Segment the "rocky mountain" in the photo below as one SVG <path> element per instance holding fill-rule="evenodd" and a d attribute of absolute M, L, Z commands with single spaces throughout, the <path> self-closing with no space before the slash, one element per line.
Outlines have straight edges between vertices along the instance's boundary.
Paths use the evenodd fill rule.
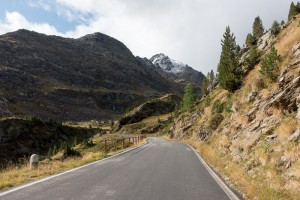
<path fill-rule="evenodd" d="M 191 82 L 198 90 L 200 92 L 199 88 L 201 87 L 204 76 L 202 73 L 183 63 L 170 58 L 166 55 L 162 53 L 154 55 L 150 59 L 151 63 L 158 69 L 159 69 L 171 75 L 179 82 Z"/>
<path fill-rule="evenodd" d="M 45 119 L 51 118 L 61 120 L 71 120 L 108 119 L 115 118 L 121 114 L 128 108 L 139 104 L 150 98 L 161 96 L 168 93 L 182 94 L 183 85 L 165 77 L 162 73 L 149 66 L 134 56 L 124 44 L 106 35 L 99 33 L 87 35 L 78 39 L 65 38 L 54 36 L 49 36 L 26 30 L 21 30 L 6 34 L 0 36 L 0 116 L 23 115 L 36 115 Z"/>

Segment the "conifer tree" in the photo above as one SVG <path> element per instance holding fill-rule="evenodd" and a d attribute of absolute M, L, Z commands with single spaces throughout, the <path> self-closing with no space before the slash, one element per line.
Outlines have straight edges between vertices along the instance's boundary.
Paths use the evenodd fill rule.
<path fill-rule="evenodd" d="M 255 39 L 251 33 L 249 33 L 246 38 L 245 44 L 249 47 L 253 45 L 255 45 L 256 40 Z"/>
<path fill-rule="evenodd" d="M 256 64 L 257 64 L 260 54 L 259 53 L 257 50 L 257 46 L 256 45 L 252 45 L 254 46 L 251 46 L 249 52 L 249 56 L 246 60 L 246 63 L 251 67 L 255 65 Z"/>
<path fill-rule="evenodd" d="M 239 64 L 239 58 L 237 54 L 236 55 L 236 50 L 237 46 L 235 41 L 235 37 L 231 32 L 230 27 L 228 26 L 223 36 L 223 40 L 221 42 L 222 46 L 222 50 L 219 63 L 218 66 L 218 80 L 222 88 L 231 91 L 233 91 L 239 88 L 241 84 L 241 67 Z"/>
<path fill-rule="evenodd" d="M 213 70 L 211 70 L 211 71 L 208 78 L 209 78 L 209 84 L 213 84 L 215 79 L 215 75 Z"/>
<path fill-rule="evenodd" d="M 259 16 L 257 16 L 254 21 L 253 25 L 252 29 L 253 27 L 253 33 L 252 33 L 254 38 L 257 38 L 261 36 L 264 32 L 264 28 L 262 22 L 262 21 Z"/>
<path fill-rule="evenodd" d="M 197 97 L 195 93 L 195 91 L 191 83 L 188 83 L 185 88 L 185 92 L 182 102 L 182 110 L 187 110 L 191 108 L 194 104 L 197 99 Z"/>
<path fill-rule="evenodd" d="M 288 21 L 290 21 L 298 12 L 297 11 L 297 7 L 294 3 L 293 1 L 290 5 L 290 7 L 288 17 Z"/>
<path fill-rule="evenodd" d="M 207 88 L 208 88 L 209 83 L 207 82 L 209 82 L 207 78 L 205 76 L 202 82 L 201 91 L 202 98 L 203 97 L 208 94 Z"/>
<path fill-rule="evenodd" d="M 266 55 L 264 59 L 262 60 L 261 64 L 261 68 L 259 72 L 265 77 L 270 80 L 273 81 L 275 81 L 278 75 L 279 69 L 279 62 L 281 59 L 280 55 L 278 55 L 276 48 L 273 46 L 271 49 L 270 53 Z"/>
<path fill-rule="evenodd" d="M 277 35 L 280 31 L 280 23 L 279 25 L 278 21 L 275 20 L 272 25 L 271 30 L 273 35 Z"/>

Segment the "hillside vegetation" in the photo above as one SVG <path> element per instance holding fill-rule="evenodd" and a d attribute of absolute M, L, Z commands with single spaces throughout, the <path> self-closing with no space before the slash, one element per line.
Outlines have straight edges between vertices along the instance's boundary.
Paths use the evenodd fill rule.
<path fill-rule="evenodd" d="M 156 134 L 173 140 L 186 142 L 192 144 L 212 167 L 247 199 L 300 199 L 300 191 L 300 105 L 299 101 L 300 83 L 300 15 L 295 15 L 288 24 L 283 24 L 274 32 L 273 26 L 258 37 L 253 39 L 252 44 L 241 50 L 239 70 L 230 72 L 238 74 L 238 84 L 231 85 L 226 83 L 231 79 L 224 79 L 224 85 L 230 89 L 224 90 L 221 84 L 217 86 L 215 78 L 210 78 L 210 72 L 205 83 L 208 88 L 204 97 L 192 106 L 185 108 L 181 106 L 172 113 L 158 116 L 154 116 L 123 126 L 121 133 L 135 132 L 145 134 Z M 228 73 L 228 69 L 224 69 L 224 74 Z"/>
<path fill-rule="evenodd" d="M 174 123 L 169 132 L 169 138 L 186 141 L 194 145 L 203 157 L 240 191 L 244 194 L 247 199 L 300 199 L 300 193 L 300 107 L 299 100 L 300 84 L 300 16 L 296 15 L 287 25 L 282 25 L 277 34 L 269 30 L 258 38 L 255 48 L 259 53 L 257 60 L 249 65 L 249 52 L 251 48 L 247 47 L 241 56 L 242 70 L 246 74 L 239 89 L 225 90 L 219 86 L 209 94 L 201 99 L 190 111 L 181 113 L 178 117 L 174 119 Z M 274 73 L 275 79 L 262 73 L 262 67 L 264 62 L 271 66 L 269 57 L 275 49 L 279 59 L 272 64 L 279 67 L 267 69 L 269 73 Z M 223 83 L 227 83 L 225 79 Z"/>

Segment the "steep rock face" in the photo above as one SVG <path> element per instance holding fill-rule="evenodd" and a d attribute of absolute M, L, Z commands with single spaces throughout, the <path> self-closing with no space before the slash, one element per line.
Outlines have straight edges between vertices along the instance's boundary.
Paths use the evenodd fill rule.
<path fill-rule="evenodd" d="M 191 82 L 196 88 L 199 93 L 201 92 L 200 90 L 204 76 L 201 72 L 195 70 L 191 67 L 181 62 L 174 60 L 170 58 L 164 54 L 160 53 L 162 54 L 157 54 L 151 57 L 150 60 L 151 62 L 156 68 L 165 72 L 171 76 L 178 82 L 182 82 L 182 83 L 186 84 L 186 82 Z"/>
<path fill-rule="evenodd" d="M 139 104 L 149 98 L 161 96 L 168 93 L 182 93 L 182 87 L 178 84 L 169 79 L 167 79 L 157 71 L 146 65 L 137 58 L 133 56 L 129 49 L 122 43 L 106 35 L 99 33 L 92 34 L 76 39 L 72 39 L 53 36 L 48 36 L 25 30 L 21 30 L 10 33 L 0 36 L 0 79 L 1 91 L 7 100 L 6 104 L 12 114 L 22 115 L 27 114 L 35 114 L 45 119 L 52 118 L 62 120 L 74 120 L 107 119 L 115 118 L 124 112 L 127 107 Z"/>

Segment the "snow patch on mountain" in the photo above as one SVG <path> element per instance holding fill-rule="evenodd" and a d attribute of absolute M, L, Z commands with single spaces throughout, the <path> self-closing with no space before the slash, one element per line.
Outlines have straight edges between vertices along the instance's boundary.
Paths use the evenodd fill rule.
<path fill-rule="evenodd" d="M 159 67 L 163 70 L 168 73 L 174 74 L 178 74 L 183 72 L 186 67 L 188 67 L 187 65 L 183 63 L 169 58 L 169 57 L 162 53 L 161 53 L 153 56 L 150 60 L 155 66 Z"/>

